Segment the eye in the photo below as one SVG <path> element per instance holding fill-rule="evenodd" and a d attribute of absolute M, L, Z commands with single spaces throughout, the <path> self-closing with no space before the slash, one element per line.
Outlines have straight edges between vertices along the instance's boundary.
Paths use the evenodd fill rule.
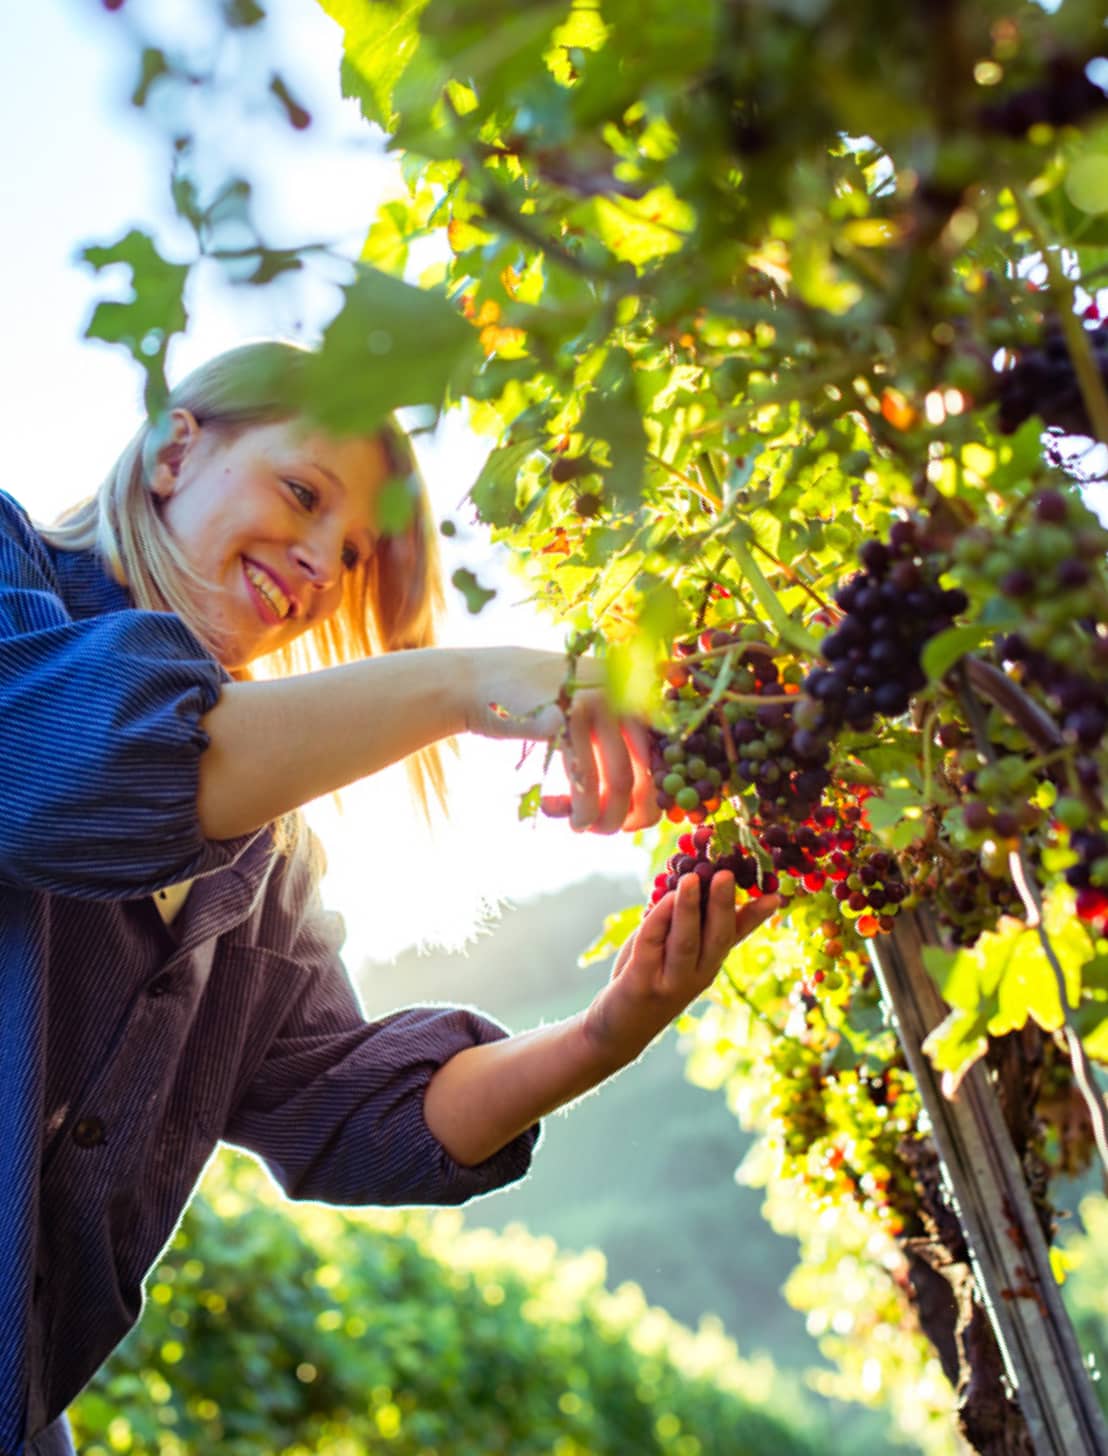
<path fill-rule="evenodd" d="M 359 565 L 360 559 L 360 554 L 356 546 L 351 543 L 347 543 L 344 548 L 342 559 L 344 568 L 349 571 L 353 570 Z"/>
<path fill-rule="evenodd" d="M 319 495 L 314 489 L 295 480 L 286 479 L 285 483 L 301 505 L 307 510 L 311 510 L 318 503 Z"/>

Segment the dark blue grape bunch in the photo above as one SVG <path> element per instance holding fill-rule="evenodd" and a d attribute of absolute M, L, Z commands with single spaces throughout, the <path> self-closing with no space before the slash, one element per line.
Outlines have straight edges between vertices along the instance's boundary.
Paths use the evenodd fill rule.
<path fill-rule="evenodd" d="M 887 543 L 876 538 L 866 542 L 859 552 L 862 569 L 841 585 L 834 598 L 845 615 L 835 630 L 823 639 L 820 651 L 826 666 L 816 668 L 804 681 L 804 690 L 812 706 L 797 705 L 794 718 L 818 740 L 827 740 L 844 727 L 859 732 L 870 731 L 878 717 L 894 717 L 906 712 L 912 695 L 924 687 L 927 679 L 920 662 L 922 649 L 931 638 L 950 628 L 969 603 L 962 590 L 938 585 L 939 570 L 927 554 L 916 523 L 903 519 L 892 526 Z"/>
<path fill-rule="evenodd" d="M 1046 326 L 1040 345 L 1020 351 L 1016 363 L 999 374 L 995 392 L 999 405 L 997 427 L 1001 434 L 1013 434 L 1029 417 L 1038 416 L 1045 425 L 1073 435 L 1092 437 L 1094 433 L 1067 344 L 1059 322 L 1053 321 Z M 1108 324 L 1089 331 L 1089 339 L 1102 380 L 1108 388 Z"/>

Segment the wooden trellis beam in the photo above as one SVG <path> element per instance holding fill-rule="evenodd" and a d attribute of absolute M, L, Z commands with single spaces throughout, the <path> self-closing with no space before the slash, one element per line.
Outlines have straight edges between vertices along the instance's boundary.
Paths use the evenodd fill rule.
<path fill-rule="evenodd" d="M 944 1096 L 938 1075 L 921 1048 L 926 1037 L 946 1017 L 948 1009 L 922 960 L 923 945 L 940 942 L 925 911 L 898 916 L 893 934 L 872 941 L 869 949 L 881 990 L 931 1124 L 934 1140 L 973 1262 L 980 1297 L 990 1319 L 1037 1456 L 1108 1456 L 1108 1430 L 1050 1265 L 1048 1251 L 1000 1105 L 983 1063 L 978 1062 L 963 1079 L 953 1101 Z"/>

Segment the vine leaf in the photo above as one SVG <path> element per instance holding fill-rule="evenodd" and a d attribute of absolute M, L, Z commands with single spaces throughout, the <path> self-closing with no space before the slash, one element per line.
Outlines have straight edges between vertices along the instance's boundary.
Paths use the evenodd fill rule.
<path fill-rule="evenodd" d="M 605 917 L 600 935 L 578 956 L 578 966 L 584 968 L 607 959 L 617 953 L 624 943 L 640 924 L 643 914 L 641 906 L 632 905 Z"/>
<path fill-rule="evenodd" d="M 98 272 L 119 263 L 131 270 L 132 296 L 129 300 L 106 300 L 98 303 L 85 330 L 85 337 L 123 345 L 141 366 L 147 375 L 145 404 L 150 415 L 157 416 L 169 395 L 164 370 L 168 344 L 173 335 L 186 329 L 188 318 L 184 303 L 184 290 L 190 269 L 188 264 L 174 264 L 163 258 L 150 234 L 134 228 L 113 244 L 87 246 L 79 256 Z"/>
<path fill-rule="evenodd" d="M 939 633 L 928 641 L 921 654 L 921 664 L 930 681 L 939 681 L 967 653 L 974 651 L 994 635 L 993 626 L 978 623 L 954 627 Z"/>
<path fill-rule="evenodd" d="M 343 308 L 325 331 L 320 352 L 306 361 L 301 396 L 314 420 L 338 435 L 370 431 L 398 407 L 424 405 L 440 410 L 447 392 L 481 357 L 474 332 L 443 294 L 410 285 L 386 273 L 363 265 L 347 290 Z"/>

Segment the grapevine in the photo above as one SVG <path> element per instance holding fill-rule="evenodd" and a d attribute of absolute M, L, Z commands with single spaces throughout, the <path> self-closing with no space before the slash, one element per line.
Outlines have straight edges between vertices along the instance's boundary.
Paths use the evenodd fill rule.
<path fill-rule="evenodd" d="M 923 906 L 941 929 L 934 970 L 957 1003 L 927 1049 L 952 1083 L 983 1058 L 1005 1088 L 1004 1108 L 1048 1235 L 1054 1233 L 1053 1174 L 1087 1170 L 1105 1136 L 1090 1064 L 1108 1062 L 1108 586 L 1105 533 L 1081 486 L 1104 475 L 1108 409 L 1103 128 L 1108 111 L 1102 7 L 1080 0 L 1051 7 L 946 0 L 933 6 L 687 4 L 514 7 L 442 0 L 396 13 L 384 44 L 378 7 L 331 6 L 345 29 L 345 86 L 400 154 L 408 190 L 369 222 L 361 270 L 322 346 L 317 409 L 329 427 L 358 429 L 367 406 L 333 386 L 351 375 L 351 339 L 379 338 L 381 308 L 398 309 L 390 370 L 377 369 L 373 407 L 461 405 L 494 445 L 469 494 L 474 516 L 511 550 L 535 602 L 604 659 L 616 707 L 652 720 L 651 771 L 662 815 L 646 898 L 656 904 L 685 875 L 734 874 L 737 897 L 780 895 L 772 927 L 738 948 L 686 1025 L 692 1075 L 723 1088 L 760 1141 L 747 1178 L 764 1186 L 773 1223 L 799 1237 L 802 1263 L 793 1288 L 837 1368 L 826 1389 L 889 1403 L 903 1434 L 947 1456 L 952 1418 L 977 1451 L 1024 1450 L 1027 1437 L 972 1297 L 973 1277 L 909 1074 L 874 987 L 870 952 Z M 218 209 L 201 204 L 188 137 L 174 138 L 174 200 L 205 256 L 219 254 Z M 414 244 L 439 240 L 443 258 L 397 303 Z M 258 278 L 299 263 L 295 250 L 266 248 L 258 237 Z M 198 61 L 166 52 L 167 83 L 198 84 Z M 180 323 L 143 316 L 130 334 L 168 338 Z"/>

